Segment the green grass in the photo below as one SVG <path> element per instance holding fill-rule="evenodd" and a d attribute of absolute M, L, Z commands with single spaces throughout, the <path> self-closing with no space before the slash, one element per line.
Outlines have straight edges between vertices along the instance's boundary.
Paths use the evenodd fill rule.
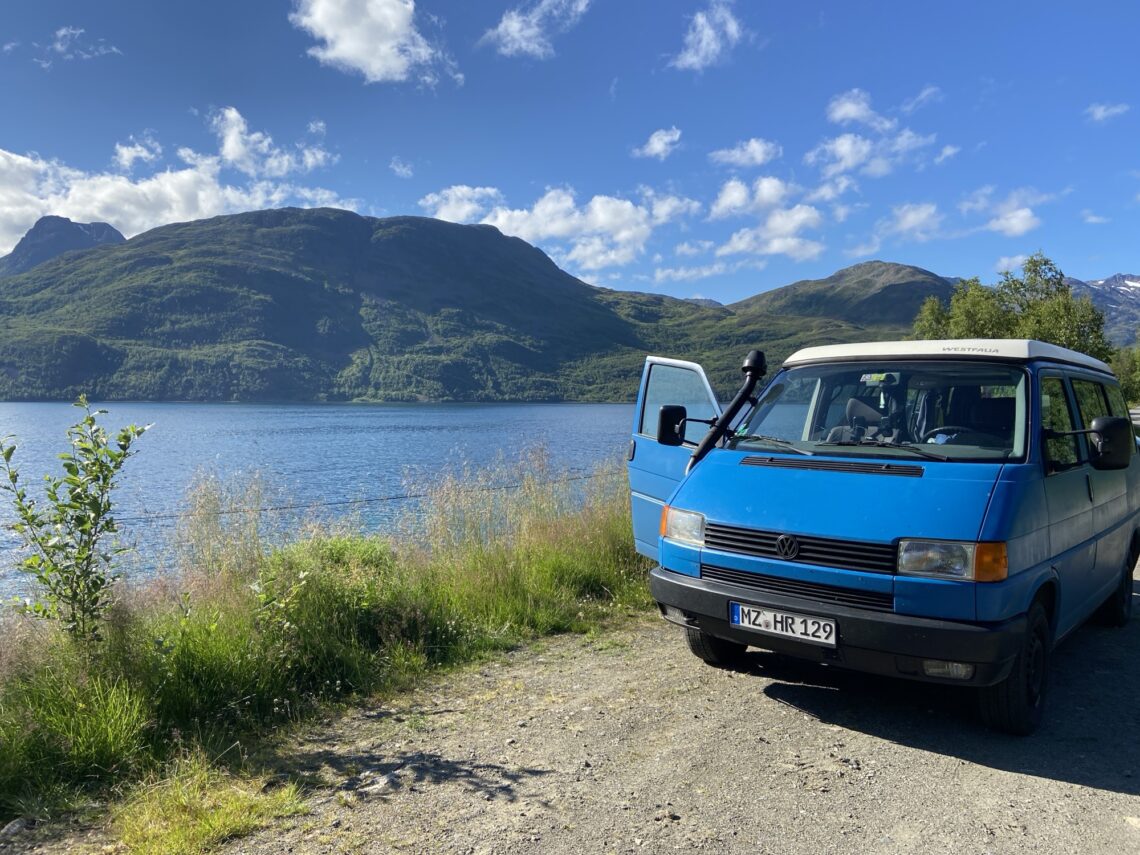
<path fill-rule="evenodd" d="M 304 805 L 298 788 L 291 783 L 272 790 L 266 790 L 266 781 L 256 778 L 237 778 L 223 773 L 200 752 L 193 752 L 171 763 L 166 777 L 145 781 L 134 787 L 113 811 L 112 828 L 129 852 L 139 855 L 194 855 L 208 851 L 216 845 L 267 826 L 273 819 L 303 813 Z"/>
<path fill-rule="evenodd" d="M 252 521 L 216 512 L 252 500 L 208 484 L 181 536 L 189 539 L 176 577 L 124 592 L 111 612 L 104 640 L 94 652 L 82 653 L 59 632 L 12 616 L 4 637 L 12 640 L 0 659 L 0 821 L 19 815 L 52 816 L 93 799 L 116 801 L 116 828 L 125 829 L 156 806 L 154 792 L 214 791 L 232 786 L 244 792 L 242 759 L 259 739 L 320 709 L 356 696 L 394 691 L 432 670 L 465 662 L 550 633 L 595 631 L 616 615 L 649 607 L 645 562 L 633 550 L 625 477 L 617 466 L 571 486 L 557 484 L 538 455 L 509 470 L 470 474 L 438 484 L 424 514 L 408 521 L 392 540 L 321 531 L 266 553 Z M 203 825 L 191 800 L 170 815 L 170 824 Z M 208 841 L 239 832 L 224 823 L 192 839 Z M 186 766 L 188 754 L 223 758 L 205 770 Z M 234 811 L 235 816 L 278 810 L 271 804 Z M 188 841 L 161 851 L 199 851 Z"/>

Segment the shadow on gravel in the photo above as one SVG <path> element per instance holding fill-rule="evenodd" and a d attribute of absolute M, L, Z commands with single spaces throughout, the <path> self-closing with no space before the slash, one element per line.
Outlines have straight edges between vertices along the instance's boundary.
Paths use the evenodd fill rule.
<path fill-rule="evenodd" d="M 304 787 L 315 789 L 329 789 L 329 772 L 333 773 L 341 782 L 334 788 L 344 791 L 365 791 L 379 784 L 384 795 L 404 789 L 453 782 L 471 792 L 489 799 L 516 800 L 518 784 L 524 780 L 551 774 L 551 770 L 532 768 L 518 768 L 492 763 L 450 758 L 431 751 L 410 751 L 378 752 L 346 748 L 316 749 L 289 752 L 287 760 L 276 766 L 276 780 L 295 780 Z"/>
<path fill-rule="evenodd" d="M 1132 795 L 1140 795 L 1140 681 L 1137 677 L 1137 664 L 1140 660 L 1140 615 L 1124 628 L 1107 628 L 1089 624 L 1077 630 L 1054 651 L 1046 720 L 1037 733 L 1025 739 L 989 732 L 978 719 L 975 694 L 972 690 L 864 675 L 759 652 L 748 655 L 755 671 L 775 681 L 764 688 L 765 695 L 822 721 L 912 747 L 959 758 L 983 766 Z"/>

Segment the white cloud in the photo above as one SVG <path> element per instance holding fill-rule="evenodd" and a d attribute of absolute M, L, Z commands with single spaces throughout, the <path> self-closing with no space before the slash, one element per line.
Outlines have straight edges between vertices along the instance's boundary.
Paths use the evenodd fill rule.
<path fill-rule="evenodd" d="M 600 195 L 594 196 L 584 205 L 578 205 L 573 189 L 552 187 L 528 209 L 513 209 L 498 205 L 482 218 L 482 222 L 494 225 L 505 233 L 533 242 L 567 241 L 569 249 L 555 249 L 554 254 L 559 261 L 590 271 L 629 264 L 641 255 L 655 227 L 700 209 L 696 202 L 679 197 L 657 194 L 642 188 L 643 202 L 639 204 L 629 199 Z"/>
<path fill-rule="evenodd" d="M 122 55 L 122 51 L 117 47 L 106 43 L 102 38 L 93 42 L 82 38 L 86 31 L 81 28 L 66 26 L 56 30 L 49 50 L 65 60 L 88 60 L 107 55 Z"/>
<path fill-rule="evenodd" d="M 824 178 L 830 178 L 858 167 L 866 162 L 874 150 L 874 144 L 869 140 L 854 133 L 848 133 L 832 139 L 825 140 L 805 155 L 804 160 L 808 165 L 820 165 Z"/>
<path fill-rule="evenodd" d="M 711 208 L 710 213 L 710 219 L 719 219 L 744 213 L 749 210 L 751 199 L 749 187 L 744 183 L 736 178 L 725 182 Z"/>
<path fill-rule="evenodd" d="M 1042 223 L 1031 208 L 1055 199 L 1055 194 L 1042 193 L 1029 186 L 1013 190 L 1004 200 L 993 205 L 990 212 L 993 216 L 985 225 L 986 229 L 997 232 L 1009 237 L 1018 237 L 1034 229 Z"/>
<path fill-rule="evenodd" d="M 643 199 L 643 203 L 650 211 L 652 223 L 656 226 L 686 216 L 692 216 L 698 214 L 701 209 L 700 203 L 690 198 L 667 194 L 661 195 L 647 187 L 641 187 L 640 191 Z"/>
<path fill-rule="evenodd" d="M 963 215 L 986 210 L 992 203 L 992 197 L 995 189 L 993 185 L 985 185 L 972 192 L 968 195 L 959 203 L 958 208 Z"/>
<path fill-rule="evenodd" d="M 522 6 L 506 11 L 496 27 L 486 32 L 481 41 L 493 44 L 500 55 L 507 56 L 528 56 L 540 59 L 552 57 L 554 53 L 550 38 L 550 30 L 565 31 L 575 26 L 589 8 L 591 0 L 539 0 L 527 8 Z"/>
<path fill-rule="evenodd" d="M 915 151 L 933 144 L 936 138 L 936 134 L 922 135 L 917 134 L 908 128 L 905 128 L 889 142 L 889 148 L 892 153 L 902 155 Z"/>
<path fill-rule="evenodd" d="M 1053 200 L 1057 194 L 1042 193 L 1031 187 L 1025 187 L 1012 190 L 1003 200 L 995 201 L 994 196 L 995 188 L 991 185 L 986 185 L 968 194 L 957 206 L 962 215 L 981 214 L 987 215 L 989 219 L 981 228 L 1011 237 L 1018 237 L 1036 228 L 1042 223 L 1032 208 Z"/>
<path fill-rule="evenodd" d="M 283 149 L 275 145 L 271 136 L 263 132 L 251 132 L 245 119 L 236 108 L 226 107 L 214 114 L 210 125 L 217 135 L 220 143 L 219 153 L 224 163 L 252 177 L 262 176 L 276 178 L 297 172 L 307 172 L 334 162 L 336 158 L 319 145 L 296 144 L 292 150 Z"/>
<path fill-rule="evenodd" d="M 849 250 L 845 251 L 848 256 L 855 257 L 863 257 L 876 254 L 882 246 L 882 238 L 877 234 L 872 234 L 870 238 L 865 243 L 857 245 Z"/>
<path fill-rule="evenodd" d="M 882 177 L 891 173 L 893 169 L 893 163 L 889 158 L 881 156 L 876 156 L 868 161 L 861 171 L 865 175 L 872 177 Z"/>
<path fill-rule="evenodd" d="M 677 256 L 690 257 L 706 253 L 712 250 L 715 244 L 712 240 L 701 240 L 699 241 L 689 241 L 678 244 L 674 247 L 674 252 Z"/>
<path fill-rule="evenodd" d="M 129 236 L 163 224 L 249 210 L 286 205 L 357 207 L 357 201 L 340 197 L 332 190 L 240 174 L 235 181 L 226 177 L 226 171 L 234 166 L 221 152 L 206 155 L 184 147 L 177 150 L 183 167 L 167 169 L 137 180 L 121 173 L 87 172 L 34 154 L 22 155 L 0 149 L 0 253 L 7 252 L 41 215 L 56 214 L 81 222 L 107 221 Z"/>
<path fill-rule="evenodd" d="M 902 236 L 921 242 L 928 241 L 937 234 L 942 222 L 942 217 L 934 203 L 907 203 L 892 208 L 892 220 L 888 228 L 888 233 Z"/>
<path fill-rule="evenodd" d="M 986 223 L 986 229 L 997 232 L 1009 237 L 1018 237 L 1036 228 L 1042 222 L 1029 207 L 1020 207 L 1001 211 L 994 217 Z"/>
<path fill-rule="evenodd" d="M 412 178 L 414 174 L 414 170 L 411 164 L 403 160 L 398 156 L 393 156 L 390 161 L 389 165 L 389 169 L 398 177 L 406 179 Z"/>
<path fill-rule="evenodd" d="M 821 201 L 832 201 L 850 191 L 858 191 L 858 183 L 848 175 L 838 175 L 833 179 L 820 185 L 805 197 L 808 202 Z"/>
<path fill-rule="evenodd" d="M 952 145 L 944 145 L 939 153 L 934 159 L 934 164 L 939 165 L 957 155 L 961 151 L 960 147 Z"/>
<path fill-rule="evenodd" d="M 696 266 L 682 266 L 670 268 L 658 268 L 654 270 L 654 283 L 696 281 L 718 276 L 735 273 L 745 269 L 754 270 L 763 270 L 767 265 L 767 261 L 762 259 L 741 260 L 731 264 L 720 261 L 708 265 Z M 702 295 L 693 295 L 694 300 Z"/>
<path fill-rule="evenodd" d="M 774 255 L 783 254 L 797 260 L 806 260 L 818 257 L 825 249 L 821 243 L 801 237 L 798 232 L 818 227 L 822 222 L 822 214 L 812 206 L 800 204 L 788 209 L 777 209 L 770 212 L 764 222 L 757 227 L 736 231 L 726 243 L 716 250 L 717 257 L 734 254 Z"/>
<path fill-rule="evenodd" d="M 1104 224 L 1110 222 L 1110 218 L 1098 215 L 1088 209 L 1084 209 L 1081 213 L 1082 220 L 1088 224 Z"/>
<path fill-rule="evenodd" d="M 124 55 L 118 47 L 107 43 L 104 39 L 91 40 L 83 38 L 86 30 L 77 27 L 65 26 L 59 28 L 54 32 L 50 41 L 45 44 L 33 41 L 31 47 L 39 49 L 40 55 L 32 58 L 33 62 L 45 71 L 52 68 L 56 60 L 72 61 L 77 60 L 89 60 L 110 55 Z M 0 49 L 5 53 L 9 53 L 21 45 L 19 41 L 12 41 L 4 44 Z"/>
<path fill-rule="evenodd" d="M 318 136 L 324 136 L 327 132 L 327 128 L 326 124 L 323 120 L 318 119 L 310 121 L 307 128 L 309 133 Z"/>
<path fill-rule="evenodd" d="M 685 36 L 683 50 L 669 63 L 672 67 L 684 70 L 700 71 L 719 62 L 740 42 L 744 35 L 744 29 L 733 13 L 731 0 L 710 0 L 708 7 L 694 15 Z"/>
<path fill-rule="evenodd" d="M 832 123 L 846 125 L 853 122 L 863 124 L 880 133 L 890 132 L 896 125 L 895 120 L 884 117 L 874 111 L 871 107 L 870 95 L 866 91 L 856 88 L 832 97 L 827 109 L 827 118 Z"/>
<path fill-rule="evenodd" d="M 162 147 L 149 132 L 143 135 L 141 139 L 137 139 L 133 136 L 129 137 L 128 143 L 116 143 L 114 159 L 119 168 L 126 172 L 130 172 L 136 160 L 151 164 L 162 155 Z"/>
<path fill-rule="evenodd" d="M 941 228 L 943 217 L 934 203 L 906 203 L 892 207 L 891 216 L 881 219 L 876 225 L 872 234 L 865 243 L 852 248 L 846 254 L 857 257 L 871 255 L 878 252 L 886 238 L 893 237 L 919 242 L 925 242 L 938 236 Z"/>
<path fill-rule="evenodd" d="M 1011 256 L 1004 256 L 998 259 L 994 267 L 995 272 L 1002 273 L 1009 271 L 1015 271 L 1021 268 L 1028 258 L 1027 254 L 1019 254 Z"/>
<path fill-rule="evenodd" d="M 760 138 L 752 138 L 738 143 L 733 148 L 716 150 L 709 154 L 709 159 L 715 163 L 734 166 L 742 168 L 757 167 L 782 156 L 782 148 L 779 144 Z"/>
<path fill-rule="evenodd" d="M 429 194 L 420 199 L 418 204 L 433 217 L 459 223 L 475 222 L 484 215 L 491 206 L 500 204 L 504 199 L 498 188 L 488 186 L 476 187 L 465 185 L 454 185 L 438 192 Z"/>
<path fill-rule="evenodd" d="M 682 133 L 676 126 L 666 129 L 660 129 L 653 132 L 642 147 L 634 149 L 632 153 L 635 157 L 654 158 L 664 161 L 675 149 L 679 143 Z"/>
<path fill-rule="evenodd" d="M 588 271 L 632 263 L 640 254 L 653 229 L 650 211 L 629 200 L 606 196 L 594 196 L 583 208 L 577 205 L 573 190 L 555 188 L 549 190 L 529 209 L 494 208 L 483 220 L 504 232 L 534 243 L 549 240 L 569 240 L 572 248 L 564 254 L 565 260 L 577 264 Z"/>
<path fill-rule="evenodd" d="M 778 178 L 770 176 L 756 178 L 751 188 L 739 179 L 731 179 L 723 184 L 710 210 L 710 219 L 719 219 L 774 207 L 783 203 L 793 190 L 792 186 Z"/>
<path fill-rule="evenodd" d="M 20 41 L 11 41 L 3 44 L 0 48 L 0 52 L 6 53 L 10 53 L 20 46 Z"/>
<path fill-rule="evenodd" d="M 836 204 L 831 207 L 833 219 L 838 223 L 844 223 L 848 218 L 855 206 L 840 204 Z"/>
<path fill-rule="evenodd" d="M 345 72 L 361 74 L 367 83 L 400 82 L 414 79 L 424 85 L 433 86 L 438 82 L 441 67 L 460 84 L 463 78 L 455 69 L 454 63 L 446 53 L 423 36 L 416 25 L 414 0 L 298 0 L 295 10 L 288 16 L 291 24 L 309 34 L 320 43 L 306 51 L 321 63 Z"/>
<path fill-rule="evenodd" d="M 928 104 L 937 102 L 942 100 L 942 93 L 938 86 L 927 85 L 915 96 L 903 102 L 899 109 L 906 114 L 910 114 L 922 107 Z"/>
<path fill-rule="evenodd" d="M 657 268 L 654 272 L 654 281 L 658 283 L 673 281 L 694 281 L 725 274 L 729 272 L 729 265 L 723 262 L 717 262 L 709 265 L 667 268 Z"/>
<path fill-rule="evenodd" d="M 1130 105 L 1123 103 L 1111 104 L 1093 103 L 1084 111 L 1086 116 L 1092 121 L 1100 123 L 1124 114 L 1130 110 Z"/>

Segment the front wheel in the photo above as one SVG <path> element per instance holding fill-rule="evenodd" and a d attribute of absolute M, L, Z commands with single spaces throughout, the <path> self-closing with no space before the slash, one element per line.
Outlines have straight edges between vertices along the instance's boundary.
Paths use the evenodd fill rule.
<path fill-rule="evenodd" d="M 1034 603 L 1029 613 L 1026 632 L 1012 670 L 1006 679 L 996 685 L 982 688 L 979 696 L 982 718 L 990 728 L 1014 735 L 1028 735 L 1034 732 L 1042 721 L 1048 685 L 1048 671 L 1051 645 L 1049 621 L 1041 603 Z"/>
<path fill-rule="evenodd" d="M 742 666 L 745 662 L 746 645 L 713 636 L 694 628 L 685 628 L 686 640 L 691 652 L 707 664 L 723 668 L 734 668 Z"/>

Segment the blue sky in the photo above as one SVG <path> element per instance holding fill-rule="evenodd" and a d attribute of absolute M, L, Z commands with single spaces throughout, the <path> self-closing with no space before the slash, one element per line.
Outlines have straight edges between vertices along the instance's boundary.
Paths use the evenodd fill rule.
<path fill-rule="evenodd" d="M 880 258 L 992 282 L 997 270 L 1040 248 L 1071 275 L 1086 279 L 1140 270 L 1140 74 L 1134 49 L 1140 14 L 1137 4 L 839 2 L 819 4 L 702 0 L 311 0 L 177 4 L 125 2 L 7 4 L 0 30 L 0 253 L 45 213 L 110 222 L 129 236 L 168 222 L 283 204 L 344 206 L 371 215 L 415 214 L 494 224 L 545 249 L 562 267 L 596 285 L 731 301 L 799 279 L 820 277 L 857 261 Z"/>

